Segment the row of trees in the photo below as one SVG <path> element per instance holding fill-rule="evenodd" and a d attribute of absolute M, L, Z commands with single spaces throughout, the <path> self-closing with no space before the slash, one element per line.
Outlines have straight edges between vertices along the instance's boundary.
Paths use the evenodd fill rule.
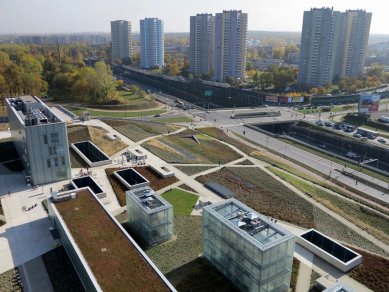
<path fill-rule="evenodd" d="M 88 56 L 92 54 L 91 50 L 87 45 L 82 45 L 54 46 L 38 46 L 4 45 L 0 46 L 0 96 L 13 96 L 25 94 L 29 94 L 41 96 L 48 92 L 54 97 L 60 98 L 61 97 L 74 98 L 84 102 L 99 103 L 105 103 L 118 97 L 116 89 L 117 82 L 112 79 L 112 73 L 108 65 L 103 62 L 97 62 L 94 67 L 87 67 L 83 61 L 83 56 Z"/>
<path fill-rule="evenodd" d="M 255 86 L 263 90 L 267 89 L 271 87 L 277 90 L 283 90 L 291 83 L 296 81 L 297 77 L 297 70 L 287 67 L 279 67 L 271 65 L 266 72 L 255 71 L 251 71 L 252 77 L 253 82 Z"/>

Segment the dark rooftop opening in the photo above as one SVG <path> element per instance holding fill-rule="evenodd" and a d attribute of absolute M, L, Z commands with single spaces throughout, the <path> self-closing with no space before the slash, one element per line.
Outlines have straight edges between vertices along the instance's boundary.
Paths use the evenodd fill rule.
<path fill-rule="evenodd" d="M 77 178 L 72 180 L 77 187 L 79 188 L 88 187 L 92 190 L 94 194 L 99 194 L 103 192 L 102 190 L 95 182 L 90 176 L 85 176 L 83 177 Z"/>
<path fill-rule="evenodd" d="M 74 143 L 74 146 L 81 152 L 93 163 L 106 160 L 109 160 L 109 157 L 108 157 L 102 152 L 93 144 L 89 141 L 86 141 L 82 142 Z"/>
<path fill-rule="evenodd" d="M 355 258 L 359 255 L 347 249 L 341 245 L 322 235 L 314 230 L 311 230 L 306 233 L 302 235 L 301 236 L 301 237 L 330 254 L 335 257 L 339 260 L 345 263 L 346 263 Z"/>
<path fill-rule="evenodd" d="M 147 181 L 144 177 L 139 174 L 138 172 L 131 168 L 127 169 L 117 171 L 117 174 L 121 177 L 130 185 L 134 185 L 142 183 L 146 183 Z"/>

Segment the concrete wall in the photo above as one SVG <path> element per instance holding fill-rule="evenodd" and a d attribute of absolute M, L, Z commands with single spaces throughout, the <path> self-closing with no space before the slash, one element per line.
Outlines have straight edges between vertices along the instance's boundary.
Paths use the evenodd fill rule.
<path fill-rule="evenodd" d="M 75 242 L 60 215 L 55 207 L 55 204 L 49 201 L 48 206 L 49 213 L 49 217 L 54 227 L 58 232 L 61 241 L 81 281 L 86 291 L 102 291 L 87 263 L 83 257 Z"/>

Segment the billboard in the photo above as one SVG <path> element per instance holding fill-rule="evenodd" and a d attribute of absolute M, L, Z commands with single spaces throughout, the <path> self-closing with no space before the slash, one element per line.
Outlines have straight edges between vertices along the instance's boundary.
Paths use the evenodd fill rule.
<path fill-rule="evenodd" d="M 269 95 L 265 97 L 265 101 L 268 102 L 278 102 L 278 96 L 273 95 Z"/>
<path fill-rule="evenodd" d="M 359 108 L 359 112 L 362 113 L 377 112 L 379 108 L 380 95 L 375 95 L 364 93 L 362 93 L 360 97 Z"/>

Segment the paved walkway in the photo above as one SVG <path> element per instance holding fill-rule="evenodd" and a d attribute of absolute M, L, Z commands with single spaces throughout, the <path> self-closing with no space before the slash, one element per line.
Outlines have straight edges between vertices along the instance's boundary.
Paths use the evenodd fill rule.
<path fill-rule="evenodd" d="M 4 272 L 39 256 L 55 247 L 57 242 L 53 239 L 49 231 L 51 224 L 45 211 L 42 206 L 41 201 L 48 196 L 49 188 L 44 186 L 34 189 L 27 186 L 24 180 L 24 174 L 15 174 L 11 175 L 4 175 L 0 176 L 0 190 L 9 190 L 12 195 L 2 194 L 1 199 L 7 223 L 0 227 L 0 273 Z M 36 204 L 36 207 L 28 211 L 23 210 Z"/>
<path fill-rule="evenodd" d="M 303 263 L 300 262 L 298 273 L 297 281 L 296 286 L 296 291 L 306 291 L 308 292 L 310 288 L 310 283 L 311 279 L 312 269 L 308 266 Z"/>

